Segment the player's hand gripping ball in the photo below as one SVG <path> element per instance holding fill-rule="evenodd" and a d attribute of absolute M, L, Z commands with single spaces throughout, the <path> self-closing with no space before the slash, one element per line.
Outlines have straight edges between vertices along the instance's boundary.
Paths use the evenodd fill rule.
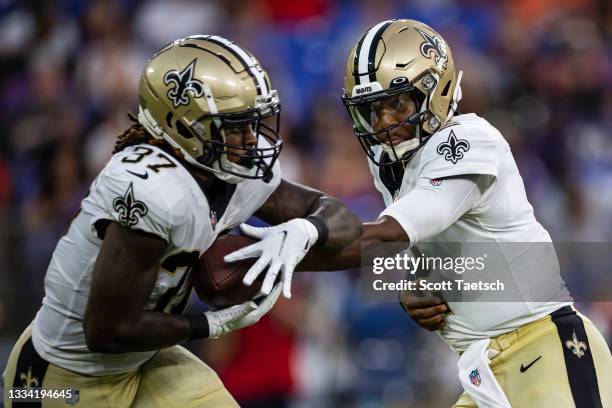
<path fill-rule="evenodd" d="M 264 273 L 250 286 L 243 285 L 243 279 L 245 274 L 258 258 L 253 258 L 227 263 L 223 259 L 225 255 L 243 247 L 253 244 L 258 241 L 242 235 L 224 235 L 216 240 L 213 244 L 200 258 L 193 270 L 194 287 L 199 298 L 208 305 L 215 308 L 222 308 L 243 303 L 252 299 L 258 295 L 263 281 Z"/>

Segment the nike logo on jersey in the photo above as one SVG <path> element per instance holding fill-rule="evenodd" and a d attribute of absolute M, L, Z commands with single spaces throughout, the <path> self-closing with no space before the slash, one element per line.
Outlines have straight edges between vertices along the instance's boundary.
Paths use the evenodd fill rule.
<path fill-rule="evenodd" d="M 541 359 L 542 356 L 540 356 L 534 360 L 529 364 L 525 366 L 522 364 L 521 363 L 520 372 L 523 373 L 526 371 L 534 364 L 540 359 Z"/>
<path fill-rule="evenodd" d="M 140 178 L 145 180 L 148 179 L 148 173 L 146 172 L 142 173 L 138 173 L 130 171 L 131 170 L 125 170 L 131 174 L 136 176 Z"/>

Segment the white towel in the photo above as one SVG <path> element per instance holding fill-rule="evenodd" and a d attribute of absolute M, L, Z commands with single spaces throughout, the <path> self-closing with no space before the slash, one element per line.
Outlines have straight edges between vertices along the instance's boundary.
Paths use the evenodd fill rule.
<path fill-rule="evenodd" d="M 484 339 L 476 342 L 469 346 L 467 350 L 463 353 L 458 362 L 458 370 L 460 382 L 464 389 L 474 401 L 479 408 L 512 408 L 501 387 L 497 381 L 489 365 L 492 358 L 499 353 L 495 350 L 488 350 L 490 339 Z"/>

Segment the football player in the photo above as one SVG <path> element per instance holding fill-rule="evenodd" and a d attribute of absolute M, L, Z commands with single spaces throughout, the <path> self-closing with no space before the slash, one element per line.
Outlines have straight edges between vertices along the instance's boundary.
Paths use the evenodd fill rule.
<path fill-rule="evenodd" d="M 13 347 L 4 375 L 5 407 L 18 406 L 17 400 L 8 398 L 12 387 L 35 387 L 76 390 L 64 399 L 43 399 L 42 407 L 62 406 L 78 398 L 83 407 L 238 407 L 214 372 L 179 344 L 191 339 L 216 338 L 257 322 L 271 308 L 281 293 L 290 298 L 291 272 L 311 246 L 339 248 L 357 238 L 361 232 L 360 220 L 338 201 L 319 192 L 281 179 L 278 157 L 282 144 L 278 129 L 280 106 L 278 96 L 265 72 L 251 53 L 223 37 L 208 35 L 183 38 L 163 47 L 146 64 L 139 85 L 139 112 L 134 124 L 119 137 L 112 158 L 94 181 L 66 235 L 58 243 L 45 277 L 45 298 L 35 318 Z M 276 226 L 260 234 L 266 238 L 260 265 L 273 253 L 262 290 L 267 296 L 259 305 L 252 301 L 225 309 L 194 315 L 182 314 L 192 288 L 190 268 L 221 234 L 255 215 Z M 283 281 L 273 286 L 279 272 Z"/>
<path fill-rule="evenodd" d="M 322 258 L 313 250 L 299 267 L 304 270 L 341 269 L 359 266 L 361 250 L 383 242 L 408 242 L 418 247 L 420 242 L 456 243 L 467 246 L 469 242 L 492 243 L 501 248 L 507 243 L 523 243 L 521 251 L 510 257 L 501 266 L 507 279 L 522 288 L 513 302 L 447 302 L 451 312 L 444 316 L 447 305 L 429 301 L 411 301 L 407 310 L 421 325 L 436 329 L 442 338 L 460 354 L 460 380 L 466 391 L 454 407 L 575 407 L 612 407 L 612 357 L 604 339 L 590 320 L 576 311 L 558 272 L 555 281 L 545 282 L 553 295 L 545 299 L 528 298 L 524 291 L 542 271 L 533 253 L 552 246 L 549 234 L 535 218 L 509 146 L 497 129 L 475 113 L 459 114 L 457 108 L 461 95 L 461 72 L 456 70 L 448 43 L 430 27 L 414 20 L 391 20 L 382 22 L 367 30 L 352 49 L 346 65 L 343 100 L 354 125 L 354 132 L 368 157 L 375 186 L 383 196 L 386 207 L 376 222 L 364 224 L 362 236 L 337 256 Z M 483 379 L 484 371 L 491 372 L 492 381 Z M 553 250 L 553 264 L 558 264 Z M 485 364 L 476 369 L 478 361 Z"/>

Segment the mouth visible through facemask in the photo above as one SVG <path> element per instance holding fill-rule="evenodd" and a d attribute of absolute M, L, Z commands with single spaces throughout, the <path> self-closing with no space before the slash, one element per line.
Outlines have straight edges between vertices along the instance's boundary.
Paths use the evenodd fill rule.
<path fill-rule="evenodd" d="M 246 155 L 242 155 L 240 156 L 237 164 L 244 167 L 245 168 L 250 169 L 254 167 L 257 160 L 258 160 L 256 156 L 255 152 L 251 151 Z"/>

